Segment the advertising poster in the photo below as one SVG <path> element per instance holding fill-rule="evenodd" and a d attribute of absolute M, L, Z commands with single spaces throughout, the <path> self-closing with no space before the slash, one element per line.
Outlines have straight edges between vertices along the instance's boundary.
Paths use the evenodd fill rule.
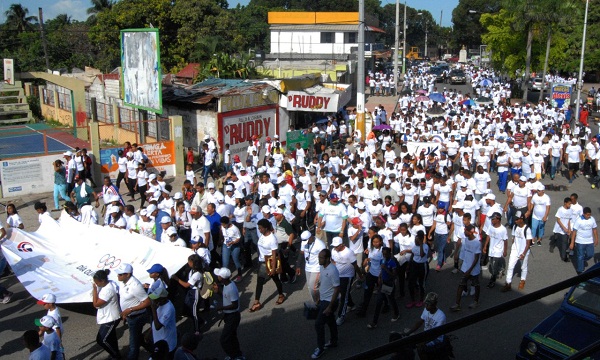
<path fill-rule="evenodd" d="M 266 137 L 273 137 L 276 132 L 276 118 L 277 110 L 274 106 L 273 108 L 261 108 L 263 110 L 253 109 L 253 111 L 242 110 L 219 114 L 219 129 L 221 142 L 220 145 L 221 150 L 225 148 L 225 144 L 230 144 L 231 156 L 238 155 L 245 159 L 245 155 L 250 141 L 254 134 L 258 136 L 262 143 Z"/>
<path fill-rule="evenodd" d="M 565 84 L 553 83 L 551 86 L 551 101 L 552 107 L 562 109 L 568 109 L 571 102 L 572 84 Z"/>
<path fill-rule="evenodd" d="M 149 144 L 142 144 L 143 149 L 149 160 L 147 168 L 150 173 L 157 173 L 165 171 L 167 176 L 175 176 L 175 148 L 173 140 Z M 118 152 L 121 148 L 100 149 L 100 159 L 102 176 L 108 175 L 114 182 L 118 175 Z"/>

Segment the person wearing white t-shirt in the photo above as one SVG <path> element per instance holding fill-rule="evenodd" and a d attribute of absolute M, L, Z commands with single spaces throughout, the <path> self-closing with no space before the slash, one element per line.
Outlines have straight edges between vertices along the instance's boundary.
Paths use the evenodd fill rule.
<path fill-rule="evenodd" d="M 524 288 L 528 271 L 528 260 L 533 237 L 530 227 L 526 225 L 525 219 L 526 217 L 522 211 L 517 211 L 515 215 L 515 225 L 512 229 L 513 242 L 511 247 L 511 251 L 507 268 L 506 278 L 506 282 L 501 291 L 506 292 L 512 290 L 511 285 L 514 269 L 518 261 L 521 261 L 521 279 L 518 287 L 521 291 Z"/>
<path fill-rule="evenodd" d="M 469 281 L 475 289 L 474 300 L 468 307 L 472 309 L 479 307 L 479 300 L 480 290 L 479 279 L 481 271 L 480 259 L 482 251 L 482 246 L 479 235 L 476 228 L 472 223 L 464 227 L 464 233 L 465 237 L 462 246 L 463 258 L 463 262 L 460 269 L 463 274 L 457 289 L 455 304 L 449 308 L 451 311 L 456 312 L 462 310 L 460 305 L 463 291 L 466 291 Z"/>
<path fill-rule="evenodd" d="M 304 261 L 304 268 L 306 279 L 307 288 L 310 295 L 311 300 L 316 301 L 318 298 L 318 290 L 316 286 L 316 282 L 319 271 L 319 265 L 318 256 L 320 251 L 327 248 L 324 242 L 312 235 L 310 231 L 304 231 L 301 235 L 301 241 L 300 251 L 296 261 L 296 276 L 301 275 L 302 261 Z"/>
<path fill-rule="evenodd" d="M 562 165 L 563 153 L 563 143 L 559 140 L 558 136 L 554 135 L 549 145 L 550 147 L 550 158 L 551 164 L 550 173 L 551 179 L 554 179 L 557 171 L 560 171 L 560 166 Z"/>
<path fill-rule="evenodd" d="M 553 230 L 554 236 L 550 240 L 550 252 L 553 252 L 554 248 L 558 247 L 561 260 L 568 263 L 568 249 L 570 242 L 570 237 L 572 226 L 572 222 L 571 197 L 565 197 L 562 205 L 556 212 L 555 217 L 556 221 Z"/>
<path fill-rule="evenodd" d="M 103 348 L 112 358 L 120 358 L 120 351 L 118 344 L 116 329 L 121 319 L 121 310 L 119 306 L 118 289 L 118 285 L 114 282 L 109 280 L 108 277 L 110 270 L 98 270 L 93 277 L 92 305 L 97 309 L 97 313 L 96 320 L 100 327 L 96 339 L 97 344 Z"/>
<path fill-rule="evenodd" d="M 504 259 L 507 255 L 507 247 L 508 233 L 506 228 L 501 223 L 501 213 L 495 212 L 490 216 L 491 225 L 486 231 L 486 240 L 482 250 L 483 253 L 489 255 L 489 269 L 491 276 L 487 287 L 491 289 L 495 286 L 496 280 L 504 263 Z"/>
<path fill-rule="evenodd" d="M 425 309 L 423 311 L 419 320 L 415 323 L 413 327 L 404 329 L 404 334 L 409 335 L 415 332 L 422 326 L 424 326 L 424 332 L 446 324 L 446 316 L 443 311 L 438 308 L 438 294 L 431 292 L 427 294 L 424 300 Z M 420 358 L 430 358 L 431 354 L 441 349 L 446 341 L 446 335 L 440 335 L 440 336 L 418 347 L 418 353 Z"/>
<path fill-rule="evenodd" d="M 591 208 L 585 207 L 583 210 L 583 215 L 574 223 L 571 235 L 570 249 L 576 251 L 576 268 L 577 274 L 581 274 L 585 269 L 584 263 L 589 260 L 594 256 L 594 247 L 598 246 L 598 234 L 596 221 L 592 216 Z"/>
<path fill-rule="evenodd" d="M 223 312 L 223 318 L 224 326 L 220 338 L 220 344 L 227 356 L 232 359 L 244 359 L 240 346 L 237 333 L 241 318 L 239 300 L 239 292 L 235 283 L 231 281 L 231 272 L 227 267 L 219 268 L 214 271 L 218 282 L 223 285 L 221 290 L 223 298 L 222 302 L 222 306 L 218 306 L 215 310 Z M 218 291 L 218 287 L 214 288 Z"/>
<path fill-rule="evenodd" d="M 579 170 L 579 166 L 580 156 L 582 150 L 580 146 L 577 142 L 577 138 L 573 138 L 570 145 L 568 145 L 564 151 L 566 155 L 566 162 L 568 163 L 569 179 L 569 183 L 572 183 Z"/>
<path fill-rule="evenodd" d="M 532 230 L 533 240 L 538 246 L 542 245 L 541 241 L 544 235 L 544 228 L 550 212 L 551 201 L 549 196 L 545 192 L 545 187 L 542 183 L 537 186 L 537 193 L 533 195 L 530 203 L 530 207 L 529 211 L 532 215 Z"/>
<path fill-rule="evenodd" d="M 358 266 L 354 252 L 344 245 L 341 237 L 335 237 L 332 241 L 332 251 L 331 256 L 332 262 L 338 270 L 340 278 L 340 305 L 336 322 L 338 326 L 342 325 L 345 320 L 346 313 L 354 308 L 354 303 L 350 293 L 353 280 L 356 274 L 359 274 L 359 277 L 362 278 L 361 270 Z"/>

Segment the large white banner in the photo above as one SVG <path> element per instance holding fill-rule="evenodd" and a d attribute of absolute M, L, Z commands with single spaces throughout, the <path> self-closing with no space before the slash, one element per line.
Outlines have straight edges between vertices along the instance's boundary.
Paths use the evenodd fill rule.
<path fill-rule="evenodd" d="M 430 153 L 434 153 L 436 157 L 439 157 L 443 146 L 442 143 L 434 142 L 407 142 L 406 144 L 409 153 L 413 155 L 419 156 L 422 151 L 427 157 Z"/>
<path fill-rule="evenodd" d="M 63 212 L 59 222 L 49 219 L 45 220 L 36 232 L 28 232 L 13 228 L 2 245 L 3 253 L 19 280 L 33 297 L 39 299 L 46 293 L 55 293 L 58 303 L 68 303 L 91 302 L 92 278 L 96 271 L 105 268 L 111 269 L 110 279 L 117 281 L 114 270 L 122 263 L 130 263 L 134 268 L 134 276 L 144 283 L 152 283 L 146 270 L 156 263 L 160 263 L 172 274 L 179 270 L 187 261 L 187 257 L 192 254 L 190 249 L 166 245 L 137 234 L 132 234 L 123 230 L 95 225 L 83 225 Z"/>

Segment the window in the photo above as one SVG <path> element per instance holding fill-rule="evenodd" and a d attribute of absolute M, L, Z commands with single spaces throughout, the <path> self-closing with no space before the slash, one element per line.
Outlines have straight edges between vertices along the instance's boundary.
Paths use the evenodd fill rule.
<path fill-rule="evenodd" d="M 333 32 L 321 32 L 321 43 L 334 43 L 335 41 L 335 33 Z"/>
<path fill-rule="evenodd" d="M 348 43 L 352 44 L 353 43 L 357 43 L 358 41 L 358 36 L 357 32 L 350 32 L 352 33 L 347 33 L 347 38 L 345 42 Z"/>

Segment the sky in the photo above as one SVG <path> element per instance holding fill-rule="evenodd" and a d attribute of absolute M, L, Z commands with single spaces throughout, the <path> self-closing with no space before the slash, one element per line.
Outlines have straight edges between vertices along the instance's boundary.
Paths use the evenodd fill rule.
<path fill-rule="evenodd" d="M 86 9 L 92 6 L 90 0 L 0 0 L 0 23 L 5 20 L 4 12 L 14 3 L 19 3 L 29 10 L 29 15 L 37 16 L 39 7 L 43 8 L 44 19 L 51 19 L 62 13 L 66 13 L 76 20 L 84 20 L 87 18 Z M 421 10 L 426 10 L 432 13 L 433 17 L 438 23 L 442 12 L 442 26 L 451 26 L 452 11 L 458 4 L 458 0 L 406 0 L 407 6 Z M 235 7 L 239 3 L 245 6 L 250 0 L 228 0 L 231 7 Z M 384 6 L 389 3 L 395 3 L 395 1 L 389 0 L 384 0 L 380 3 Z M 402 6 L 400 17 L 402 18 Z M 405 1 L 400 0 L 401 4 Z"/>

